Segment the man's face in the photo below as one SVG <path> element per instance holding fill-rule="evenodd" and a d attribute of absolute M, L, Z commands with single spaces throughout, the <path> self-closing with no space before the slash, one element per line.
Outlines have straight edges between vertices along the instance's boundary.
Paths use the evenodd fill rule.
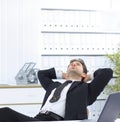
<path fill-rule="evenodd" d="M 76 73 L 76 74 L 81 76 L 82 73 L 83 75 L 83 68 L 82 64 L 78 61 L 72 61 L 74 62 L 70 63 L 67 69 L 67 72 L 70 73 Z"/>

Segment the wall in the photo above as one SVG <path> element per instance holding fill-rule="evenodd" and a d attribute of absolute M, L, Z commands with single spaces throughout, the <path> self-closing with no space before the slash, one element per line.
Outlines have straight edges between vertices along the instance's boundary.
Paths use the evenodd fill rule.
<path fill-rule="evenodd" d="M 10 84 L 14 84 L 15 82 L 14 78 L 17 73 L 22 66 L 27 62 L 35 62 L 37 63 L 37 67 L 41 68 L 42 67 L 41 58 L 42 51 L 41 47 L 43 46 L 42 40 L 43 38 L 41 33 L 42 27 L 41 29 L 41 24 L 43 16 L 41 12 L 41 8 L 53 8 L 74 9 L 95 9 L 100 10 L 102 9 L 108 11 L 115 11 L 119 9 L 119 3 L 118 5 L 119 0 L 105 0 L 107 1 L 101 0 L 90 0 L 92 1 L 86 0 L 51 0 L 53 1 L 47 0 L 0 0 L 0 84 L 6 84 L 6 83 Z"/>
<path fill-rule="evenodd" d="M 14 78 L 19 69 L 22 67 L 25 62 L 29 62 L 33 61 L 34 62 L 38 62 L 40 57 L 39 47 L 40 35 L 40 17 L 41 19 L 40 10 L 40 1 L 38 0 L 0 0 L 0 25 L 0 41 L 1 45 L 0 52 L 0 83 L 2 84 L 11 83 L 9 84 L 15 83 Z"/>

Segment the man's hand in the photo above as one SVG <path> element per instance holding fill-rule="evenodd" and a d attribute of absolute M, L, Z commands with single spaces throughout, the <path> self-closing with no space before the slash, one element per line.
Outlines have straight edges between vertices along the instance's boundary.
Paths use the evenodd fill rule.
<path fill-rule="evenodd" d="M 67 79 L 67 73 L 62 72 L 62 77 L 63 79 Z"/>
<path fill-rule="evenodd" d="M 91 80 L 92 79 L 90 74 L 87 74 L 85 78 L 84 77 L 84 82 L 87 82 Z"/>

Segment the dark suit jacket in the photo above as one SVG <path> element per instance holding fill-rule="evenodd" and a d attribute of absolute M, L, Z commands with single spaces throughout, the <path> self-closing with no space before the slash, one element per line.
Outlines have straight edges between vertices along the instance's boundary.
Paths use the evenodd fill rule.
<path fill-rule="evenodd" d="M 113 71 L 109 68 L 105 68 L 103 69 L 99 69 L 94 72 L 94 78 L 91 83 L 79 82 L 78 81 L 73 83 L 69 89 L 67 94 L 65 110 L 65 115 L 64 119 L 67 120 L 80 120 L 87 119 L 87 106 L 92 104 L 97 98 L 99 94 L 103 91 L 104 88 L 112 77 Z M 42 107 L 44 105 L 48 97 L 53 89 L 57 87 L 62 83 L 58 82 L 55 82 L 51 79 L 56 79 L 56 76 L 55 69 L 53 68 L 46 70 L 40 70 L 38 73 L 38 77 L 40 81 L 41 84 L 46 91 L 45 97 L 44 98 Z"/>

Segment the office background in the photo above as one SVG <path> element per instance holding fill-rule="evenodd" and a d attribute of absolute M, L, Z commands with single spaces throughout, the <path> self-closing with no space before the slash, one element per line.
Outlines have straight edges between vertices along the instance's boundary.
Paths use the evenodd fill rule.
<path fill-rule="evenodd" d="M 119 49 L 120 37 L 120 29 L 119 0 L 50 0 L 0 0 L 0 82 L 1 86 L 6 84 L 11 85 L 16 85 L 15 77 L 18 72 L 23 65 L 27 62 L 36 62 L 36 68 L 41 69 L 47 68 L 55 66 L 57 69 L 61 69 L 66 71 L 66 67 L 68 63 L 71 58 L 83 58 L 86 62 L 89 72 L 93 71 L 97 68 L 102 67 L 109 67 L 113 68 L 113 66 L 105 56 L 108 52 L 110 54 L 114 52 Z M 25 86 L 24 88 L 19 86 L 16 87 L 12 86 L 10 88 L 6 87 L 1 87 L 1 95 L 0 102 L 1 106 L 11 106 L 15 109 L 25 113 L 34 116 L 35 112 L 39 111 L 39 105 L 44 93 L 39 86 L 31 87 Z M 104 104 L 106 98 L 103 93 L 99 98 L 98 103 L 95 103 L 91 111 L 93 112 L 90 118 L 97 118 Z M 36 110 L 31 111 L 31 105 Z M 17 98 L 14 102 L 12 98 Z M 10 96 L 7 95 L 9 91 Z M 42 95 L 39 97 L 40 93 Z M 5 96 L 7 96 L 6 100 Z M 7 100 L 9 100 L 9 104 Z M 97 110 L 95 109 L 97 106 Z M 27 98 L 24 100 L 22 99 Z"/>
<path fill-rule="evenodd" d="M 47 67 L 54 64 L 58 66 L 57 59 L 61 62 L 62 67 L 64 67 L 63 63 L 65 63 L 63 57 L 57 57 L 55 62 L 53 64 L 51 56 L 50 57 L 50 63 L 44 58 L 49 58 L 47 57 L 40 56 L 42 55 L 78 55 L 88 55 L 92 54 L 92 55 L 96 54 L 98 55 L 105 54 L 106 52 L 110 53 L 117 49 L 117 44 L 119 43 L 120 33 L 119 35 L 120 29 L 120 25 L 119 8 L 119 0 L 90 0 L 92 1 L 86 0 L 53 0 L 51 1 L 47 0 L 41 1 L 43 0 L 0 0 L 0 61 L 0 84 L 15 84 L 15 80 L 14 78 L 21 67 L 27 62 L 36 62 L 38 68 Z M 44 63 L 43 60 L 46 60 L 48 64 Z"/>

